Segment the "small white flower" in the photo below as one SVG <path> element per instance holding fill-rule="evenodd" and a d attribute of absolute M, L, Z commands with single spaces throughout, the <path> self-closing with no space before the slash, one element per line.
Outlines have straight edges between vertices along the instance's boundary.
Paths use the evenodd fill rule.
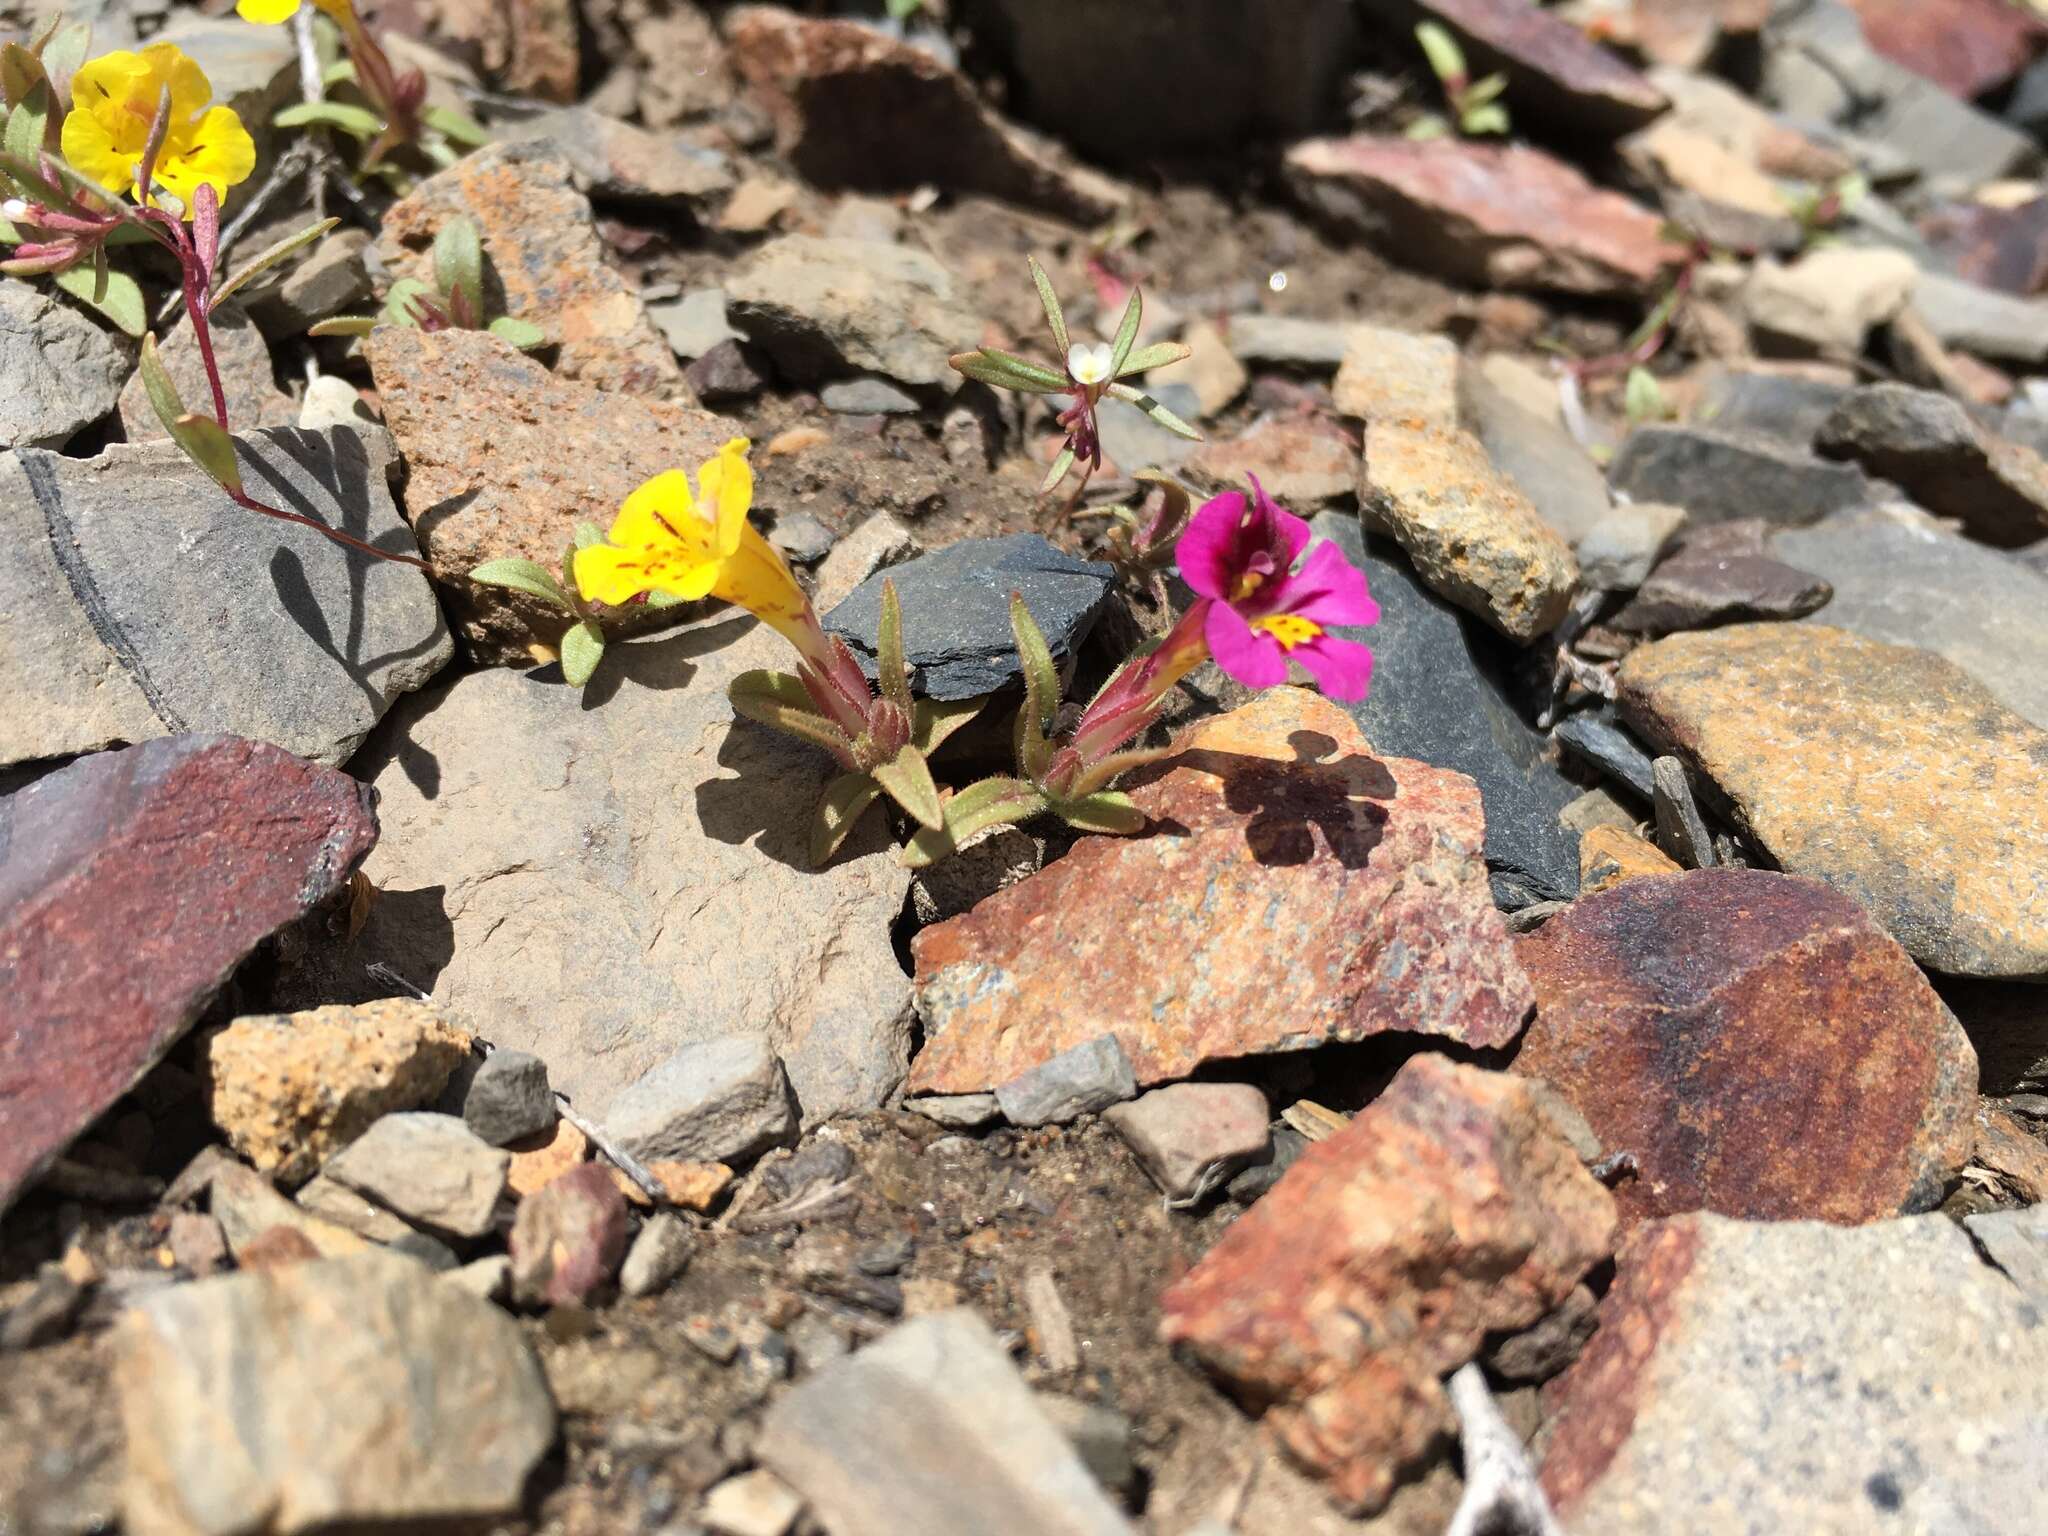
<path fill-rule="evenodd" d="M 1084 386 L 1093 386 L 1107 382 L 1111 378 L 1114 356 L 1112 347 L 1106 343 L 1076 343 L 1070 350 L 1067 361 L 1070 378 Z"/>
<path fill-rule="evenodd" d="M 22 198 L 16 197 L 0 202 L 0 216 L 11 222 L 16 222 L 25 218 L 29 211 L 29 204 Z"/>

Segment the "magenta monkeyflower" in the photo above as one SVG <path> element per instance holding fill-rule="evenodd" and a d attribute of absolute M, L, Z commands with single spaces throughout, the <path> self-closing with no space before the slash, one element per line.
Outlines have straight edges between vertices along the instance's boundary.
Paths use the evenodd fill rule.
<path fill-rule="evenodd" d="M 1249 687 L 1264 688 L 1286 681 L 1288 659 L 1298 660 L 1328 696 L 1350 702 L 1366 696 L 1372 669 L 1372 652 L 1365 644 L 1332 636 L 1330 627 L 1376 624 L 1380 609 L 1368 594 L 1365 576 L 1327 541 L 1310 552 L 1298 571 L 1293 567 L 1311 538 L 1307 524 L 1275 503 L 1252 477 L 1253 497 L 1233 492 L 1214 497 L 1196 512 L 1176 551 L 1182 575 L 1198 596 L 1207 599 L 1204 632 L 1210 653 L 1224 671 Z"/>

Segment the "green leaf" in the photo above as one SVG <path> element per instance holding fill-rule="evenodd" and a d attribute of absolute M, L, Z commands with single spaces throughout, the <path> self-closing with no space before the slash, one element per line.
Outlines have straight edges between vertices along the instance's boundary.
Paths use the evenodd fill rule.
<path fill-rule="evenodd" d="M 134 279 L 119 270 L 109 269 L 104 273 L 104 291 L 97 293 L 95 272 L 91 267 L 80 265 L 55 274 L 52 279 L 57 287 L 97 309 L 130 337 L 141 337 L 147 329 L 148 320 L 142 291 Z"/>
<path fill-rule="evenodd" d="M 1169 745 L 1161 748 L 1133 750 L 1111 754 L 1083 772 L 1074 783 L 1075 797 L 1086 797 L 1100 790 L 1122 773 L 1175 755 L 1179 750 L 1177 746 Z"/>
<path fill-rule="evenodd" d="M 604 542 L 604 536 L 597 524 L 587 521 L 577 521 L 573 530 L 574 545 L 578 550 L 594 547 Z"/>
<path fill-rule="evenodd" d="M 4 132 L 0 139 L 7 153 L 25 158 L 33 158 L 44 148 L 46 132 L 53 106 L 53 96 L 47 82 L 38 80 L 26 93 L 22 100 L 8 112 Z"/>
<path fill-rule="evenodd" d="M 344 83 L 355 84 L 357 77 L 356 68 L 352 60 L 342 59 L 330 64 L 322 71 L 321 78 L 323 86 L 330 87 Z"/>
<path fill-rule="evenodd" d="M 588 682 L 603 658 L 606 640 L 601 629 L 594 621 L 584 619 L 568 629 L 563 636 L 560 647 L 560 659 L 565 682 L 580 688 Z"/>
<path fill-rule="evenodd" d="M 826 750 L 845 767 L 853 764 L 853 742 L 843 731 L 815 711 L 800 682 L 783 674 L 754 670 L 736 677 L 727 688 L 728 701 L 738 715 L 796 736 Z M 800 702 L 787 692 L 787 684 L 794 684 Z"/>
<path fill-rule="evenodd" d="M 1134 346 L 1142 320 L 1142 290 L 1134 285 L 1113 343 L 1111 369 L 1111 377 L 1121 376 Z"/>
<path fill-rule="evenodd" d="M 986 701 L 984 697 L 950 702 L 919 700 L 913 710 L 913 745 L 928 756 L 936 751 L 948 738 L 975 718 Z"/>
<path fill-rule="evenodd" d="M 376 114 L 364 108 L 350 104 L 325 100 L 312 102 L 300 102 L 282 109 L 272 119 L 273 127 L 284 128 L 314 126 L 331 127 L 362 140 L 372 139 L 383 130 L 383 120 Z"/>
<path fill-rule="evenodd" d="M 1117 382 L 1108 386 L 1108 394 L 1134 405 L 1159 425 L 1189 440 L 1204 441 L 1202 434 L 1186 423 L 1148 394 L 1131 385 Z"/>
<path fill-rule="evenodd" d="M 424 108 L 421 114 L 421 121 L 455 144 L 465 148 L 478 148 L 490 142 L 490 134 L 485 128 L 467 115 L 450 107 L 435 105 Z"/>
<path fill-rule="evenodd" d="M 1064 375 L 1036 363 L 993 348 L 982 348 L 977 351 L 954 355 L 949 360 L 950 366 L 967 377 L 1001 388 L 1030 393 L 1055 393 L 1072 391 L 1073 386 Z"/>
<path fill-rule="evenodd" d="M 942 827 L 919 831 L 901 853 L 900 862 L 910 868 L 925 868 L 956 852 L 961 844 L 990 826 L 1024 821 L 1046 809 L 1047 800 L 1034 786 L 1014 778 L 997 777 L 982 780 L 959 791 L 945 804 Z"/>
<path fill-rule="evenodd" d="M 383 313 L 386 322 L 417 329 L 418 322 L 410 306 L 410 301 L 417 296 L 430 295 L 435 291 L 418 278 L 400 278 L 393 283 L 386 296 Z"/>
<path fill-rule="evenodd" d="M 153 410 L 166 431 L 175 437 L 178 421 L 187 414 L 177 389 L 162 361 L 154 332 L 144 336 L 139 357 L 139 371 Z"/>
<path fill-rule="evenodd" d="M 1415 27 L 1415 36 L 1424 53 L 1432 71 L 1441 81 L 1446 83 L 1467 75 L 1468 67 L 1463 50 L 1451 33 L 1442 24 L 1432 21 L 1423 21 Z"/>
<path fill-rule="evenodd" d="M 872 771 L 872 776 L 906 813 L 926 827 L 934 830 L 944 825 L 942 807 L 937 788 L 923 754 L 913 746 L 907 746 L 888 762 L 877 765 Z"/>
<path fill-rule="evenodd" d="M 850 772 L 835 779 L 827 788 L 815 815 L 810 838 L 810 852 L 814 868 L 827 864 L 858 821 L 882 794 L 882 788 L 869 774 Z"/>
<path fill-rule="evenodd" d="M 19 43 L 10 42 L 0 46 L 0 101 L 10 107 L 23 102 L 34 89 L 46 81 L 44 66 L 35 52 Z"/>
<path fill-rule="evenodd" d="M 1468 111 L 1494 101 L 1505 91 L 1508 83 L 1507 75 L 1501 73 L 1495 73 L 1474 82 L 1462 93 L 1460 101 L 1461 109 Z"/>
<path fill-rule="evenodd" d="M 896 703 L 907 713 L 914 710 L 902 638 L 902 618 L 900 601 L 892 579 L 885 578 L 882 594 L 877 659 L 878 685 L 882 696 Z"/>
<path fill-rule="evenodd" d="M 1038 495 L 1046 495 L 1063 480 L 1075 461 L 1075 451 L 1070 447 L 1065 447 L 1056 457 L 1045 479 L 1040 486 Z"/>
<path fill-rule="evenodd" d="M 522 351 L 530 351 L 547 343 L 545 333 L 537 326 L 528 321 L 510 316 L 500 316 L 490 322 L 486 330 Z"/>
<path fill-rule="evenodd" d="M 316 222 L 270 245 L 232 275 L 212 297 L 216 305 L 248 283 L 298 250 L 314 242 L 339 225 L 340 219 L 336 217 Z"/>
<path fill-rule="evenodd" d="M 1060 358 L 1064 362 L 1071 350 L 1069 335 L 1059 300 L 1050 280 L 1035 256 L 1027 256 L 1030 272 L 1039 296 Z"/>
<path fill-rule="evenodd" d="M 1062 699 L 1062 689 L 1056 664 L 1044 637 L 1019 592 L 1011 592 L 1009 614 L 1027 694 L 1018 714 L 1016 748 L 1019 770 L 1034 781 L 1043 770 L 1048 734 Z"/>
<path fill-rule="evenodd" d="M 367 336 L 382 321 L 376 316 L 339 316 L 317 322 L 308 328 L 307 335 L 314 337 L 346 336 L 355 337 Z"/>
<path fill-rule="evenodd" d="M 91 30 L 89 23 L 80 21 L 61 25 L 52 32 L 40 51 L 40 59 L 45 74 L 52 84 L 57 108 L 67 113 L 71 106 L 71 80 L 89 53 Z"/>
<path fill-rule="evenodd" d="M 171 435 L 192 460 L 225 489 L 239 491 L 243 485 L 232 438 L 212 417 L 187 412 L 170 425 Z"/>
<path fill-rule="evenodd" d="M 469 572 L 471 581 L 511 589 L 545 600 L 573 613 L 575 609 L 559 582 L 547 569 L 534 561 L 518 558 L 502 558 L 482 563 Z"/>
<path fill-rule="evenodd" d="M 1488 104 L 1467 110 L 1461 117 L 1461 128 L 1468 137 L 1492 134 L 1503 135 L 1509 131 L 1511 124 L 1506 110 L 1498 104 Z"/>
<path fill-rule="evenodd" d="M 1183 361 L 1192 356 L 1192 349 L 1181 342 L 1159 342 L 1150 344 L 1131 353 L 1117 371 L 1119 377 L 1144 373 Z"/>
<path fill-rule="evenodd" d="M 1666 414 L 1663 392 L 1655 376 L 1646 367 L 1636 366 L 1630 370 L 1625 383 L 1625 409 L 1629 422 L 1633 425 L 1662 419 Z"/>
<path fill-rule="evenodd" d="M 467 217 L 457 216 L 443 224 L 433 243 L 433 266 L 436 287 L 451 300 L 460 295 L 467 300 L 470 315 L 480 316 L 483 311 L 482 275 L 483 254 L 477 225 Z"/>
<path fill-rule="evenodd" d="M 1051 809 L 1076 830 L 1110 835 L 1131 835 L 1143 829 L 1147 823 L 1147 817 L 1128 796 L 1114 791 L 1099 791 L 1092 794 L 1053 802 Z"/>

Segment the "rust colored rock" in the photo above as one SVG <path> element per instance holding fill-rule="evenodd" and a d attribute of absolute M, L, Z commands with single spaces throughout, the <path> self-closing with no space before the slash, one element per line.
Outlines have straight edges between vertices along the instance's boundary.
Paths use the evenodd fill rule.
<path fill-rule="evenodd" d="M 1969 101 L 2006 83 L 2026 67 L 2048 36 L 2048 28 L 2025 8 L 2000 0 L 1845 0 L 1860 16 L 1865 37 L 1875 51 L 1938 85 L 1956 97 Z"/>
<path fill-rule="evenodd" d="M 1187 733 L 1161 776 L 1131 791 L 1154 825 L 1138 838 L 1085 837 L 1066 857 L 914 939 L 916 1002 L 928 1034 L 905 1091 L 950 1094 L 989 1091 L 1067 1049 L 1112 1032 L 1121 1042 L 1141 1085 L 1181 1079 L 1206 1061 L 1302 1049 L 1396 1030 L 1440 1036 L 1475 1046 L 1501 1046 L 1517 1036 L 1532 999 L 1489 895 L 1478 787 L 1466 776 L 1403 758 L 1377 758 L 1347 713 L 1305 689 L 1278 688 Z"/>
<path fill-rule="evenodd" d="M 1480 288 L 1532 289 L 1602 296 L 1638 296 L 1654 286 L 1685 254 L 1665 239 L 1658 217 L 1631 200 L 1595 186 L 1570 166 L 1534 148 L 1442 138 L 1431 142 L 1370 135 L 1306 140 L 1288 151 L 1284 168 L 1293 190 L 1307 205 L 1347 231 L 1371 240 L 1393 259 Z"/>
<path fill-rule="evenodd" d="M 1577 903 L 1516 944 L 1540 1001 L 1513 1070 L 1544 1079 L 1587 1120 L 1603 1145 L 1635 1154 L 1641 1173 L 1615 1188 L 1623 1218 L 1629 1222 L 1701 1209 L 1732 1217 L 1862 1223 L 1929 1208 L 1970 1155 L 1977 1061 L 1965 1034 L 1910 958 L 1854 901 L 1816 881 L 1750 869 L 1711 869 L 1638 879 Z"/>
<path fill-rule="evenodd" d="M 1382 1095 L 1335 1134 L 1315 1144 L 1162 1300 L 1162 1337 L 1189 1347 L 1249 1403 L 1270 1405 L 1265 1420 L 1292 1454 L 1325 1477 L 1344 1504 L 1367 1513 L 1383 1506 L 1404 1474 L 1421 1466 L 1453 1433 L 1455 1421 L 1439 1379 L 1476 1356 L 1488 1334 L 1529 1328 L 1562 1303 L 1585 1273 L 1612 1253 L 1616 1223 L 1615 1202 L 1548 1123 L 1528 1083 L 1425 1054 L 1408 1062 Z"/>
<path fill-rule="evenodd" d="M 671 398 L 687 393 L 674 354 L 623 277 L 607 262 L 586 195 L 574 186 L 575 166 L 561 150 L 539 141 L 488 146 L 422 182 L 386 212 L 376 252 L 394 276 L 432 281 L 431 245 L 442 225 L 455 216 L 470 217 L 478 227 L 486 260 L 486 308 L 531 322 L 557 347 L 556 373 L 607 391 Z"/>
<path fill-rule="evenodd" d="M 1575 131 L 1614 138 L 1645 125 L 1670 104 L 1652 83 L 1574 26 L 1525 0 L 1366 0 L 1365 8 L 1400 24 L 1404 32 L 1425 16 L 1446 26 L 1463 43 L 1474 78 L 1502 69 L 1510 76 L 1508 101 L 1520 127 L 1552 132 Z"/>
<path fill-rule="evenodd" d="M 344 775 L 263 744 L 220 735 L 180 735 L 81 759 L 0 801 L 0 988 L 7 1026 L 0 1034 L 0 1211 L 181 1037 L 233 970 L 255 947 L 342 888 L 377 840 L 373 793 Z"/>
<path fill-rule="evenodd" d="M 408 467 L 403 507 L 439 580 L 450 618 L 476 660 L 489 664 L 530 665 L 532 643 L 555 645 L 568 623 L 560 609 L 506 589 L 471 584 L 464 578 L 475 565 L 500 557 L 524 557 L 557 571 L 578 520 L 608 528 L 624 498 L 652 475 L 680 466 L 693 473 L 731 433 L 731 425 L 693 407 L 637 398 L 563 380 L 488 333 L 382 327 L 366 339 L 365 348 L 390 426 Z M 627 633 L 668 622 L 691 609 L 635 610 L 607 619 L 608 633 Z"/>
<path fill-rule="evenodd" d="M 1109 220 L 1129 202 L 1127 189 L 1068 160 L 1058 148 L 1003 120 L 986 106 L 967 79 L 929 51 L 856 22 L 803 17 L 777 6 L 743 6 L 727 21 L 726 36 L 732 66 L 758 92 L 776 123 L 779 147 L 806 179 L 818 185 L 884 191 L 930 184 L 950 191 L 975 192 L 1087 223 Z"/>
<path fill-rule="evenodd" d="M 1590 828 L 1582 837 L 1580 848 L 1580 897 L 1595 895 L 1633 879 L 1679 872 L 1680 866 L 1650 842 L 1635 833 L 1632 828 L 1605 824 Z"/>
<path fill-rule="evenodd" d="M 525 1306 L 579 1305 L 614 1277 L 626 1250 L 627 1202 L 603 1166 L 587 1162 L 571 1170 L 520 1202 L 509 1242 L 513 1298 Z"/>
<path fill-rule="evenodd" d="M 1822 624 L 1758 624 L 1676 635 L 1632 651 L 1617 672 L 1619 700 L 1626 722 L 1657 751 L 1681 755 L 1713 785 L 1738 822 L 1785 872 L 1817 876 L 1861 902 L 1922 965 L 1958 976 L 2048 979 L 2048 733 L 2010 711 L 1954 663 L 1915 648 L 1878 643 Z"/>
<path fill-rule="evenodd" d="M 1921 233 L 1959 277 L 1980 286 L 2028 297 L 2048 290 L 2048 197 L 2036 197 L 2012 207 L 1972 202 L 1945 204 L 1920 222 Z"/>
<path fill-rule="evenodd" d="M 1256 475 L 1269 495 L 1285 504 L 1303 508 L 1355 493 L 1359 469 L 1359 450 L 1336 429 L 1311 419 L 1272 417 L 1259 420 L 1235 438 L 1211 441 L 1198 449 L 1188 462 L 1189 471 L 1229 488 L 1243 488 L 1248 475 Z"/>

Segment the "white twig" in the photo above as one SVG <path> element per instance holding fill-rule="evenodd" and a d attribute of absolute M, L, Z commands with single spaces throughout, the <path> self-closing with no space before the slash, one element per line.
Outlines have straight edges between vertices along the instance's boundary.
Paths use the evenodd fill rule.
<path fill-rule="evenodd" d="M 1470 1362 L 1449 1378 L 1449 1395 L 1461 1423 L 1465 1492 L 1443 1536 L 1563 1536 L 1519 1439 L 1496 1409 L 1479 1365 Z"/>

